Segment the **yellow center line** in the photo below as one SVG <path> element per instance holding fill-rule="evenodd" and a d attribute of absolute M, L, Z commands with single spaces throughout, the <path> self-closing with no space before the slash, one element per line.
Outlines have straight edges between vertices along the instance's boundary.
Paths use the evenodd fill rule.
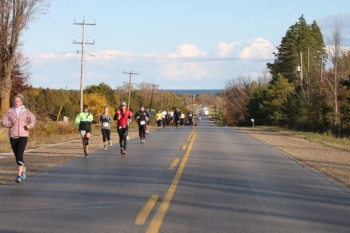
<path fill-rule="evenodd" d="M 147 233 L 158 233 L 160 228 L 162 224 L 167 211 L 170 205 L 172 199 L 180 180 L 181 176 L 183 172 L 189 156 L 194 142 L 196 137 L 196 133 L 194 133 L 194 134 L 189 145 L 187 150 L 181 162 L 173 180 L 161 204 L 154 217 L 153 218 L 147 231 Z"/>
<path fill-rule="evenodd" d="M 177 165 L 179 161 L 179 159 L 177 158 L 175 159 L 174 159 L 169 168 L 169 170 L 173 170 Z"/>
<path fill-rule="evenodd" d="M 190 134 L 187 138 L 187 141 L 190 141 L 195 131 L 195 130 L 196 129 L 192 130 Z"/>
<path fill-rule="evenodd" d="M 135 225 L 143 225 L 148 217 L 150 213 L 153 208 L 159 197 L 158 195 L 152 195 L 149 199 L 146 204 L 142 209 L 137 216 L 135 221 Z"/>

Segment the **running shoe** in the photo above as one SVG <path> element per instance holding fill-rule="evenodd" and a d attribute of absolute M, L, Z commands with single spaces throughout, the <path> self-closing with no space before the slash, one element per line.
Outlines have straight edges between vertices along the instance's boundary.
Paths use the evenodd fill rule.
<path fill-rule="evenodd" d="M 26 167 L 23 167 L 23 173 L 22 171 L 21 176 L 22 180 L 25 180 L 26 178 Z"/>
<path fill-rule="evenodd" d="M 110 139 L 109 144 L 109 146 L 112 146 L 112 141 Z"/>
<path fill-rule="evenodd" d="M 87 158 L 88 158 L 88 155 L 87 150 L 84 150 L 84 157 Z"/>
<path fill-rule="evenodd" d="M 105 150 L 107 150 L 107 146 L 105 144 L 104 149 Z"/>
<path fill-rule="evenodd" d="M 15 180 L 16 183 L 21 183 L 22 181 L 22 177 L 21 176 L 17 176 L 17 178 Z"/>

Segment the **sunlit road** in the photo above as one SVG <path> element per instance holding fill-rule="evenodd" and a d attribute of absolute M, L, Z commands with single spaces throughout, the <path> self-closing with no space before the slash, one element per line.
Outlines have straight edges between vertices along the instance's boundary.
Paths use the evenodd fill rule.
<path fill-rule="evenodd" d="M 77 159 L 66 164 L 28 177 L 23 183 L 0 186 L 0 232 L 16 233 L 23 232 L 160 232 L 168 233 L 197 232 L 205 233 L 220 232 L 306 232 L 350 232 L 350 193 L 348 189 L 333 182 L 324 176 L 299 164 L 287 156 L 263 144 L 234 128 L 210 126 L 208 119 L 203 119 L 199 126 L 195 128 L 185 127 L 164 129 L 152 132 L 146 140 L 146 144 L 142 145 L 135 139 L 129 141 L 128 152 L 126 156 L 119 155 L 119 145 L 114 145 L 106 151 L 99 150 L 90 155 L 89 159 Z"/>

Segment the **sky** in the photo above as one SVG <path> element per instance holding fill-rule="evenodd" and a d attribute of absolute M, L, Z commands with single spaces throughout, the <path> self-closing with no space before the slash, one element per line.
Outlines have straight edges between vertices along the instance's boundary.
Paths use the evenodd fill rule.
<path fill-rule="evenodd" d="M 25 68 L 31 73 L 29 82 L 32 86 L 55 89 L 80 89 L 82 48 L 81 44 L 83 28 L 81 23 L 94 24 L 85 26 L 83 74 L 83 87 L 105 83 L 114 89 L 130 81 L 129 71 L 139 75 L 131 75 L 131 83 L 137 84 L 146 83 L 158 85 L 159 89 L 224 89 L 227 82 L 242 76 L 255 80 L 262 76 L 266 70 L 266 63 L 274 61 L 273 54 L 287 31 L 303 15 L 309 25 L 315 20 L 320 27 L 326 43 L 330 37 L 334 23 L 339 20 L 342 24 L 343 42 L 344 46 L 350 46 L 350 0 L 321 1 L 317 0 L 249 0 L 244 1 L 228 0 L 127 0 L 101 0 L 97 1 L 75 0 L 52 0 L 47 14 L 39 15 L 28 26 L 21 36 L 21 50 L 28 59 L 29 65 Z"/>

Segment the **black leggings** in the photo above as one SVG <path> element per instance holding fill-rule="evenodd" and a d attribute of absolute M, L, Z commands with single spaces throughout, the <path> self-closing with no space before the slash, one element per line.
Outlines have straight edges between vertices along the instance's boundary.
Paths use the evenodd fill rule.
<path fill-rule="evenodd" d="M 103 138 L 103 142 L 110 141 L 110 134 L 111 130 L 109 129 L 101 129 L 102 134 Z"/>
<path fill-rule="evenodd" d="M 128 127 L 129 126 L 125 126 L 127 127 L 121 128 L 118 127 L 117 129 L 119 137 L 119 141 L 120 145 L 121 148 L 126 149 L 127 145 L 128 128 Z"/>
<path fill-rule="evenodd" d="M 22 166 L 24 165 L 24 161 L 23 157 L 25 148 L 27 144 L 28 138 L 29 137 L 21 137 L 17 138 L 10 138 L 10 143 L 13 151 L 16 158 L 16 163 L 17 161 L 18 166 Z"/>
<path fill-rule="evenodd" d="M 144 139 L 145 139 L 146 131 L 146 125 L 139 125 L 138 129 L 139 127 L 139 135 L 141 140 Z"/>

